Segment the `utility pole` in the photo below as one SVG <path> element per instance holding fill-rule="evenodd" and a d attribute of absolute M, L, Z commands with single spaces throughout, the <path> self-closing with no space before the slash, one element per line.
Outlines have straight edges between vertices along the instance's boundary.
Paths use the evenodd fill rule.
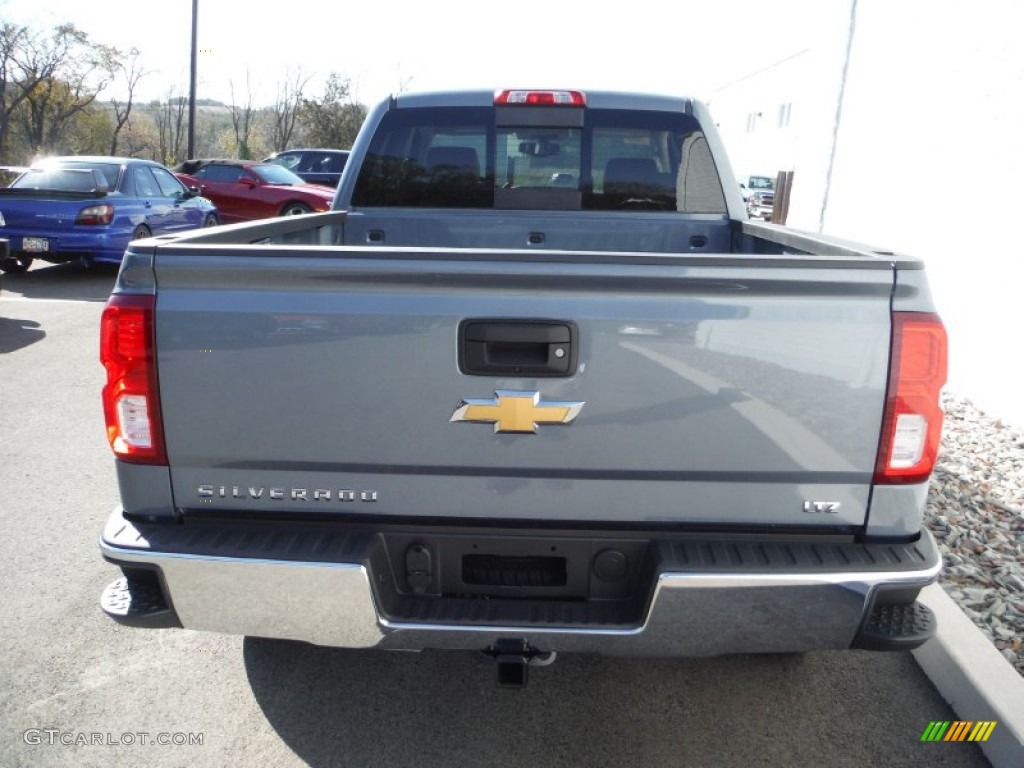
<path fill-rule="evenodd" d="M 193 159 L 195 155 L 196 96 L 197 80 L 197 32 L 198 0 L 192 0 L 191 49 L 190 72 L 189 115 L 188 142 L 187 159 Z"/>
<path fill-rule="evenodd" d="M 818 231 L 823 232 L 828 207 L 836 156 L 837 142 L 842 122 L 843 106 L 849 71 L 851 55 L 855 32 L 858 0 L 851 0 L 845 52 L 831 140 L 831 145 L 826 173 L 825 185 L 819 217 Z"/>

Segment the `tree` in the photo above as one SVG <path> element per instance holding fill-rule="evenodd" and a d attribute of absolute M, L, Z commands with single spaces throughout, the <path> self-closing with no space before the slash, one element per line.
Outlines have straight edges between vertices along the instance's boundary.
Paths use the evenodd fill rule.
<path fill-rule="evenodd" d="M 24 54 L 19 63 L 22 74 L 21 90 L 24 94 L 19 117 L 25 140 L 32 149 L 39 153 L 59 149 L 63 139 L 71 132 L 71 121 L 89 109 L 100 93 L 110 83 L 111 75 L 105 65 L 107 58 L 106 48 L 89 43 L 87 34 L 70 24 L 63 24 L 53 29 L 52 38 L 29 37 L 24 48 Z"/>
<path fill-rule="evenodd" d="M 219 157 L 230 156 L 236 152 L 237 146 L 229 108 L 223 106 L 217 107 L 211 105 L 198 111 L 196 127 L 196 157 Z"/>
<path fill-rule="evenodd" d="M 312 146 L 345 149 L 350 148 L 366 115 L 366 107 L 354 101 L 351 96 L 350 81 L 337 73 L 331 73 L 327 81 L 324 96 L 319 100 L 303 98 L 299 113 L 299 120 L 306 132 L 306 140 Z"/>
<path fill-rule="evenodd" d="M 0 26 L 0 162 L 5 162 L 7 158 L 8 134 L 12 115 L 25 97 L 17 80 L 21 72 L 18 56 L 28 35 L 27 28 L 4 21 Z"/>
<path fill-rule="evenodd" d="M 233 81 L 229 83 L 231 92 L 231 101 L 230 110 L 232 125 L 234 132 L 236 153 L 239 158 L 247 160 L 252 159 L 249 147 L 253 115 L 252 93 L 249 81 L 249 73 L 247 69 L 246 76 L 246 103 L 240 106 L 236 104 Z"/>
<path fill-rule="evenodd" d="M 119 154 L 130 157 L 140 157 L 163 162 L 159 150 L 159 140 L 155 119 L 155 113 L 149 111 L 145 105 L 138 104 L 132 114 L 132 118 L 120 135 L 118 145 Z"/>
<path fill-rule="evenodd" d="M 279 85 L 276 99 L 271 111 L 271 119 L 270 142 L 274 152 L 287 149 L 295 131 L 300 110 L 302 106 L 304 90 L 310 78 L 303 77 L 300 69 L 293 77 L 289 72 Z"/>
<path fill-rule="evenodd" d="M 110 145 L 110 155 L 116 156 L 118 152 L 119 137 L 122 131 L 129 122 L 133 106 L 134 91 L 140 79 L 147 74 L 142 68 L 139 61 L 140 51 L 134 47 L 125 54 L 114 48 L 108 49 L 109 65 L 111 71 L 115 77 L 123 76 L 127 92 L 127 98 L 123 102 L 113 97 L 110 101 L 114 114 L 113 133 Z"/>
<path fill-rule="evenodd" d="M 165 101 L 152 104 L 157 136 L 157 161 L 169 166 L 175 165 L 179 162 L 188 158 L 183 157 L 185 137 L 187 100 L 183 97 L 174 95 L 174 88 L 167 92 Z"/>
<path fill-rule="evenodd" d="M 109 110 L 93 107 L 81 113 L 72 121 L 67 124 L 61 140 L 61 151 L 70 154 L 100 155 L 105 154 L 110 142 L 112 131 L 112 117 Z"/>
<path fill-rule="evenodd" d="M 63 25 L 54 29 L 52 41 L 30 32 L 26 27 L 5 22 L 0 25 L 0 159 L 6 160 L 10 144 L 12 123 L 15 116 L 23 110 L 26 102 L 41 84 L 55 76 L 64 64 L 66 59 L 81 33 L 72 25 Z"/>

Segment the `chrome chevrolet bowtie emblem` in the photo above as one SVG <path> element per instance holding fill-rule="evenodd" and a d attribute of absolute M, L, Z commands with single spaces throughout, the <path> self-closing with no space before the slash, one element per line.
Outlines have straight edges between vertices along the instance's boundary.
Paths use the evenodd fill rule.
<path fill-rule="evenodd" d="M 539 392 L 497 390 L 493 399 L 475 398 L 465 398 L 450 418 L 451 422 L 463 421 L 481 423 L 494 423 L 494 433 L 536 433 L 539 424 L 569 424 L 577 417 L 585 402 L 541 402 Z"/>

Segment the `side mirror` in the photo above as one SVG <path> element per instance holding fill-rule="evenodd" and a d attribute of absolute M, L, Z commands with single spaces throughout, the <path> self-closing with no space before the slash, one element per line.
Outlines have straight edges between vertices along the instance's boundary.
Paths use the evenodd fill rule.
<path fill-rule="evenodd" d="M 241 176 L 238 182 L 250 188 L 254 188 L 257 184 L 257 180 L 252 177 L 248 176 Z"/>

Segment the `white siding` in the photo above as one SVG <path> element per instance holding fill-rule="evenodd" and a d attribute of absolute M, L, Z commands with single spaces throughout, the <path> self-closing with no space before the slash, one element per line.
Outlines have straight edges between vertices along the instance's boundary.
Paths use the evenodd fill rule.
<path fill-rule="evenodd" d="M 1024 4 L 1018 0 L 990 0 L 969 4 L 953 0 L 857 0 L 853 39 L 827 201 L 822 212 L 851 6 L 834 5 L 834 17 L 822 25 L 820 39 L 807 54 L 744 83 L 750 87 L 711 97 L 715 116 L 760 110 L 771 125 L 776 125 L 778 104 L 793 102 L 789 128 L 796 137 L 791 159 L 795 177 L 789 225 L 844 236 L 920 256 L 927 261 L 932 288 L 952 339 L 950 387 L 992 414 L 1024 428 L 1024 342 L 1019 338 L 1024 330 L 1024 244 L 1015 238 L 1018 214 L 1006 204 L 1016 202 L 1024 181 L 1024 49 L 1019 39 L 1024 26 Z M 753 145 L 721 125 L 735 165 Z M 769 163 L 784 162 L 766 150 L 758 146 Z"/>

